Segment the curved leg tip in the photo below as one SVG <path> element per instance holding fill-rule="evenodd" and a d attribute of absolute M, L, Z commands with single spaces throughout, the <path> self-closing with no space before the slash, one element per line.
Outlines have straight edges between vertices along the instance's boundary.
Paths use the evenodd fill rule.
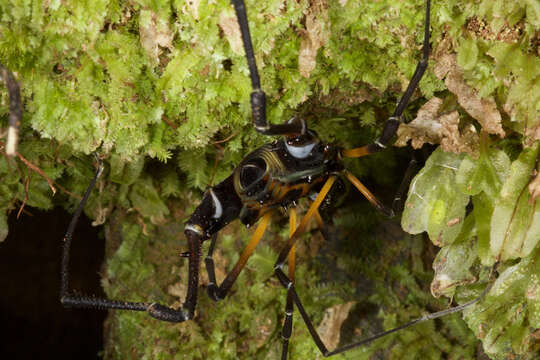
<path fill-rule="evenodd" d="M 223 298 L 219 293 L 219 288 L 215 285 L 217 284 L 210 283 L 207 288 L 207 293 L 210 298 L 214 301 L 217 302 L 223 299 Z"/>
<path fill-rule="evenodd" d="M 154 318 L 162 321 L 175 322 L 181 322 L 192 319 L 193 315 L 188 311 L 182 308 L 178 310 L 173 309 L 157 303 L 153 303 L 146 309 L 147 313 Z"/>

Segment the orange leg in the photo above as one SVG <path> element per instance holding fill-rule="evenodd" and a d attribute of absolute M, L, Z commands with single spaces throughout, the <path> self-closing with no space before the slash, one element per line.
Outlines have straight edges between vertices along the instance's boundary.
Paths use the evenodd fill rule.
<path fill-rule="evenodd" d="M 284 263 L 296 241 L 297 237 L 304 232 L 310 219 L 315 215 L 315 213 L 330 190 L 332 186 L 336 179 L 336 175 L 331 175 L 327 180 L 321 189 L 313 203 L 310 206 L 306 214 L 302 219 L 300 223 L 294 232 L 290 237 L 288 242 L 285 248 L 281 251 L 275 264 L 275 267 L 281 267 Z"/>
<path fill-rule="evenodd" d="M 370 150 L 369 150 L 367 145 L 358 148 L 350 149 L 345 149 L 341 151 L 341 155 L 344 157 L 351 158 L 356 158 L 365 156 L 371 154 Z"/>
<path fill-rule="evenodd" d="M 314 214 L 315 218 L 318 227 L 325 240 L 329 241 L 330 239 L 327 227 L 318 210 L 316 210 L 315 215 Z"/>
<path fill-rule="evenodd" d="M 288 268 L 289 278 L 293 281 L 294 281 L 295 273 L 295 252 L 296 244 L 293 244 L 293 245 L 290 251 L 288 261 Z M 295 208 L 290 208 L 289 215 L 289 231 L 290 235 L 288 236 L 292 237 L 293 236 L 296 229 L 296 212 Z"/>
<path fill-rule="evenodd" d="M 218 288 L 215 276 L 214 263 L 212 257 L 213 247 L 216 238 L 212 238 L 212 243 L 208 255 L 205 260 L 205 262 L 209 278 L 208 293 L 211 298 L 216 301 L 224 298 L 236 280 L 238 276 L 245 266 L 246 263 L 265 232 L 270 220 L 271 213 L 267 212 L 259 222 L 255 231 L 250 241 L 241 254 L 237 262 Z"/>
<path fill-rule="evenodd" d="M 394 216 L 394 211 L 383 204 L 361 183 L 359 179 L 354 176 L 353 174 L 346 170 L 343 171 L 349 181 L 361 192 L 374 207 L 386 215 L 391 217 Z"/>

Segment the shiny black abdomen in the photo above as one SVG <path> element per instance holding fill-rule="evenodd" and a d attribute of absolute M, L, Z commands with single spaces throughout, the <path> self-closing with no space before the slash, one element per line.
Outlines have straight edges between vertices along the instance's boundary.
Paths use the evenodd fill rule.
<path fill-rule="evenodd" d="M 229 223 L 238 218 L 246 225 L 252 225 L 267 212 L 278 207 L 286 208 L 301 198 L 317 192 L 331 173 L 339 172 L 342 168 L 338 158 L 338 149 L 322 143 L 315 137 L 302 158 L 294 155 L 298 152 L 292 151 L 284 139 L 266 144 L 247 155 L 244 159 L 228 178 L 205 192 L 203 199 L 186 224 L 186 229 L 197 232 L 205 239 L 216 233 Z M 300 149 L 306 148 L 302 143 Z"/>
<path fill-rule="evenodd" d="M 273 208 L 280 207 L 287 207 L 301 198 L 318 191 L 330 173 L 338 171 L 340 166 L 337 160 L 337 149 L 318 142 L 314 143 L 306 157 L 301 158 L 293 156 L 284 139 L 265 145 L 250 153 L 235 170 L 233 174 L 235 190 L 243 205 L 239 217 L 244 224 L 250 225 L 257 221 L 263 214 Z"/>

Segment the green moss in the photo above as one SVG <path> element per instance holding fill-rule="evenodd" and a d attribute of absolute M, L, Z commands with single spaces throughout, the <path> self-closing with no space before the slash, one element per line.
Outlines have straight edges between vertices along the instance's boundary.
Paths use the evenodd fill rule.
<path fill-rule="evenodd" d="M 234 12 L 228 1 L 114 2 L 22 2 L 0 3 L 0 62 L 15 72 L 22 86 L 25 107 L 19 153 L 43 172 L 32 171 L 20 158 L 11 161 L 0 155 L 0 240 L 6 231 L 5 213 L 18 210 L 22 203 L 45 209 L 58 205 L 73 209 L 93 174 L 91 151 L 105 159 L 106 169 L 84 210 L 99 223 L 106 223 L 110 259 L 103 286 L 112 298 L 181 304 L 188 268 L 177 255 L 186 250 L 182 223 L 197 205 L 203 189 L 224 179 L 246 154 L 269 139 L 253 131 L 249 103 L 250 83 L 238 33 L 229 25 Z M 436 280 L 451 280 L 438 294 L 455 296 L 459 303 L 474 298 L 488 282 L 487 266 L 499 259 L 498 279 L 486 299 L 462 315 L 426 323 L 342 356 L 346 358 L 368 358 L 377 354 L 387 358 L 478 358 L 476 339 L 480 339 L 487 354 L 494 359 L 515 356 L 532 359 L 538 350 L 538 275 L 537 205 L 529 205 L 530 170 L 536 168 L 540 93 L 538 49 L 539 8 L 533 0 L 434 1 L 433 5 L 431 46 L 433 50 L 446 41 L 449 53 L 456 53 L 464 82 L 482 97 L 493 98 L 508 140 L 485 135 L 475 156 L 435 153 L 415 180 L 417 193 L 430 190 L 429 208 L 410 195 L 404 224 L 409 232 L 425 231 L 442 250 L 434 261 L 434 248 L 420 237 L 385 233 L 370 208 L 349 202 L 334 214 L 336 240 L 323 246 L 316 232 L 302 240 L 298 272 L 299 291 L 316 323 L 321 322 L 325 308 L 351 300 L 357 301 L 342 333 L 342 342 L 352 341 L 363 328 L 371 332 L 401 324 L 428 311 L 443 309 L 448 301 L 432 298 L 428 286 L 434 275 L 428 270 L 434 262 Z M 413 73 L 421 51 L 424 1 L 363 1 L 321 2 L 272 0 L 268 2 L 247 1 L 247 10 L 263 87 L 268 95 L 268 118 L 278 124 L 296 114 L 304 116 L 323 139 L 349 148 L 375 140 Z M 226 301 L 214 305 L 201 291 L 197 320 L 177 325 L 155 321 L 144 314 L 117 312 L 109 318 L 108 358 L 278 358 L 280 354 L 280 325 L 283 318 L 284 292 L 271 274 L 273 259 L 286 232 L 275 227 L 267 237 L 270 245 L 261 245 Z M 379 184 L 380 194 L 393 193 L 401 180 L 403 159 L 390 150 L 365 159 L 348 161 L 346 166 L 362 179 Z M 434 57 L 404 118 L 410 120 L 427 97 L 441 96 L 450 111 L 457 109 L 461 117 L 460 128 L 473 124 L 479 132 L 482 126 L 463 110 L 433 71 L 439 59 Z M 220 238 L 221 265 L 230 268 L 250 233 L 233 224 Z M 291 358 L 316 358 L 318 353 L 296 313 Z M 7 126 L 8 97 L 0 87 L 0 127 Z M 508 223 L 513 230 L 499 251 L 497 225 Z M 314 68 L 306 68 L 298 56 L 310 43 Z M 507 217 L 512 209 L 521 214 L 517 222 Z M 42 174 L 54 182 L 56 196 Z M 437 168 L 441 161 L 450 167 Z"/>

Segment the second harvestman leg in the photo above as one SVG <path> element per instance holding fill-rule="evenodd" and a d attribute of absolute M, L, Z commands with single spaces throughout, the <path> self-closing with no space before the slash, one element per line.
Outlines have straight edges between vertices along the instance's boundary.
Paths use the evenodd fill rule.
<path fill-rule="evenodd" d="M 324 185 L 298 226 L 290 238 L 288 243 L 280 253 L 276 262 L 274 270 L 275 274 L 284 288 L 286 289 L 288 298 L 291 297 L 302 317 L 314 342 L 322 354 L 326 357 L 332 356 L 346 351 L 350 349 L 362 346 L 382 337 L 419 323 L 448 315 L 454 313 L 459 312 L 481 300 L 489 290 L 489 286 L 485 289 L 481 295 L 475 299 L 464 304 L 437 312 L 428 314 L 392 329 L 378 333 L 372 336 L 335 349 L 330 351 L 323 342 L 319 334 L 318 334 L 297 293 L 292 279 L 284 273 L 282 269 L 285 261 L 295 245 L 296 240 L 305 230 L 309 221 L 314 215 L 316 211 L 328 193 L 336 178 L 331 176 Z M 282 354 L 282 360 L 286 360 L 288 354 L 284 351 Z"/>
<path fill-rule="evenodd" d="M 288 350 L 289 340 L 291 336 L 292 332 L 293 316 L 293 294 L 287 291 L 287 296 L 285 310 L 285 319 L 283 324 L 282 333 L 283 344 L 282 349 L 282 359 L 287 359 L 288 354 Z M 288 269 L 289 277 L 293 283 L 294 282 L 295 274 L 295 264 L 296 248 L 294 244 L 289 253 L 288 260 Z M 289 229 L 290 237 L 292 237 L 296 229 L 296 210 L 293 206 L 289 211 Z"/>
<path fill-rule="evenodd" d="M 177 322 L 182 322 L 193 318 L 195 309 L 197 302 L 199 255 L 201 244 L 201 239 L 196 234 L 192 233 L 187 234 L 189 249 L 189 276 L 188 290 L 185 302 L 180 309 L 174 309 L 158 303 L 152 302 L 135 302 L 109 299 L 77 294 L 70 289 L 69 279 L 70 279 L 69 263 L 71 246 L 75 229 L 79 218 L 90 195 L 90 194 L 103 170 L 103 165 L 96 155 L 96 160 L 98 164 L 95 174 L 88 187 L 71 220 L 63 240 L 63 246 L 61 270 L 61 279 L 60 300 L 63 305 L 67 307 L 98 309 L 115 309 L 120 310 L 143 311 L 147 312 L 151 316 L 162 321 Z"/>
<path fill-rule="evenodd" d="M 238 276 L 243 269 L 249 258 L 262 237 L 270 220 L 271 213 L 267 212 L 259 222 L 257 227 L 250 241 L 241 254 L 239 259 L 231 271 L 227 275 L 223 281 L 218 287 L 215 272 L 215 267 L 213 259 L 213 254 L 215 243 L 217 238 L 214 234 L 206 259 L 205 257 L 205 263 L 209 279 L 209 284 L 207 290 L 208 294 L 212 300 L 219 301 L 225 297 L 236 280 Z"/>
<path fill-rule="evenodd" d="M 269 124 L 266 118 L 266 94 L 261 88 L 260 79 L 257 67 L 250 33 L 245 4 L 243 0 L 230 0 L 234 6 L 240 29 L 246 58 L 248 65 L 252 88 L 251 101 L 253 124 L 256 131 L 266 135 L 299 135 L 304 133 L 306 127 L 304 121 L 298 118 L 290 122 L 283 124 Z"/>
<path fill-rule="evenodd" d="M 404 93 L 400 99 L 392 115 L 387 120 L 381 136 L 374 142 L 368 145 L 353 149 L 343 150 L 342 155 L 345 157 L 360 157 L 378 152 L 385 148 L 396 133 L 401 121 L 402 114 L 409 102 L 412 95 L 416 89 L 427 68 L 430 50 L 430 46 L 429 42 L 430 38 L 430 0 L 426 0 L 426 7 L 424 27 L 424 36 L 422 52 L 422 58 L 418 63 L 414 73 Z"/>

